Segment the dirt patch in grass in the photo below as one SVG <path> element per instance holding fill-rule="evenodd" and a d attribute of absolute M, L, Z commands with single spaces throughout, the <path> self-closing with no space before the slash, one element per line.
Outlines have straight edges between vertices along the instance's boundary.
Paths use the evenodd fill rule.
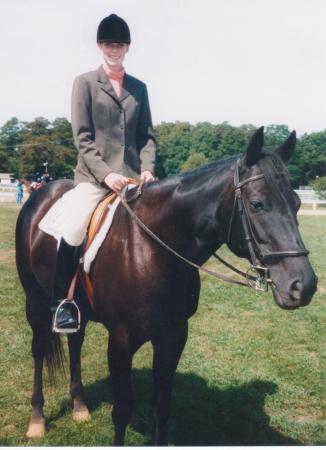
<path fill-rule="evenodd" d="M 2 250 L 4 251 L 0 252 L 0 263 L 8 263 L 12 265 L 15 263 L 15 250 L 13 249 L 7 249 L 6 251 Z"/>
<path fill-rule="evenodd" d="M 16 430 L 16 428 L 14 424 L 9 424 L 2 427 L 2 432 L 6 435 L 8 435 Z"/>
<path fill-rule="evenodd" d="M 293 409 L 292 409 L 288 411 L 284 411 L 287 415 L 288 419 L 293 422 L 296 422 L 302 424 L 310 424 L 323 419 L 323 413 L 321 409 L 314 407 L 309 407 L 308 405 L 304 405 L 304 407 L 302 406 L 297 406 L 294 411 Z"/>

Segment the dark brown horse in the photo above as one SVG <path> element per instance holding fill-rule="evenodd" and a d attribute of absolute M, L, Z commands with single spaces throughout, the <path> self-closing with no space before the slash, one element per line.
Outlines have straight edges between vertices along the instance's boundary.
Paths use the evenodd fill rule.
<path fill-rule="evenodd" d="M 317 279 L 311 267 L 299 233 L 296 216 L 300 201 L 291 188 L 284 163 L 291 155 L 295 145 L 295 133 L 274 153 L 262 151 L 264 129 L 260 128 L 252 137 L 245 155 L 214 163 L 197 170 L 145 185 L 141 197 L 130 204 L 133 210 L 144 223 L 167 244 L 186 258 L 201 265 L 225 242 L 236 255 L 253 262 L 253 258 L 268 268 L 275 300 L 281 308 L 292 309 L 309 304 L 316 289 Z M 148 236 L 120 204 L 117 210 L 113 225 L 92 266 L 91 274 L 96 312 L 91 312 L 81 285 L 77 286 L 76 297 L 82 312 L 82 324 L 80 332 L 68 336 L 71 377 L 71 393 L 73 404 L 73 415 L 76 420 L 88 420 L 90 416 L 82 397 L 80 354 L 87 322 L 93 320 L 103 323 L 109 332 L 108 358 L 114 401 L 112 417 L 115 428 L 114 444 L 123 445 L 126 426 L 130 421 L 132 410 L 131 370 L 133 354 L 147 341 L 151 341 L 154 351 L 153 363 L 155 428 L 154 441 L 157 445 L 166 442 L 167 425 L 170 408 L 172 381 L 177 365 L 187 339 L 188 319 L 196 312 L 200 290 L 200 280 L 198 270 L 179 259 Z M 70 181 L 58 181 L 45 186 L 32 194 L 19 215 L 16 230 L 17 266 L 20 278 L 26 294 L 27 317 L 33 331 L 32 351 L 35 364 L 32 416 L 28 432 L 29 437 L 43 436 L 45 429 L 45 419 L 43 413 L 42 372 L 44 359 L 52 373 L 60 360 L 60 338 L 51 332 L 51 317 L 49 308 L 56 257 L 56 240 L 39 230 L 38 223 L 52 204 L 65 192 L 73 187 Z M 235 198 L 240 191 L 247 219 L 246 226 L 241 218 L 241 208 L 233 208 Z M 248 243 L 248 231 L 252 238 L 250 247 Z M 235 176 L 237 166 L 239 171 L 239 181 Z"/>

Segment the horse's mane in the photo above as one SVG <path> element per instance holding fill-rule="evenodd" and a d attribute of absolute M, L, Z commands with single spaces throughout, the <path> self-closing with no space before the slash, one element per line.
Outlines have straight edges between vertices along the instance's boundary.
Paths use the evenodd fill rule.
<path fill-rule="evenodd" d="M 161 180 L 148 184 L 148 189 L 155 188 L 165 188 L 174 187 L 177 185 L 188 182 L 194 182 L 203 178 L 207 179 L 211 176 L 215 176 L 220 172 L 224 170 L 234 162 L 241 155 L 236 155 L 231 157 L 212 162 L 193 170 L 189 171 L 183 172 L 169 176 Z"/>
<path fill-rule="evenodd" d="M 240 154 L 212 162 L 194 170 L 179 173 L 158 181 L 146 184 L 146 190 L 153 192 L 157 190 L 172 191 L 176 189 L 196 190 L 205 186 L 212 180 L 216 180 L 221 179 L 222 173 L 226 173 L 229 167 L 233 165 L 238 158 L 244 156 Z M 257 165 L 262 173 L 264 174 L 267 185 L 273 190 L 274 196 L 279 199 L 291 204 L 295 207 L 293 192 L 289 179 L 289 173 L 284 163 L 278 154 L 270 150 L 264 149 L 260 154 Z"/>

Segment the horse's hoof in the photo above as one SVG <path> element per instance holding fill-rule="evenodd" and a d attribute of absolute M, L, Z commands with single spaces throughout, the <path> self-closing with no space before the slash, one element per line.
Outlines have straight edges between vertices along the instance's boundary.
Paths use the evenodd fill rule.
<path fill-rule="evenodd" d="M 45 434 L 45 420 L 41 420 L 37 422 L 30 422 L 28 430 L 26 434 L 26 437 L 29 438 L 43 438 Z"/>
<path fill-rule="evenodd" d="M 88 410 L 89 409 L 83 409 L 85 410 L 73 411 L 73 420 L 77 422 L 87 422 L 91 420 L 91 416 Z"/>

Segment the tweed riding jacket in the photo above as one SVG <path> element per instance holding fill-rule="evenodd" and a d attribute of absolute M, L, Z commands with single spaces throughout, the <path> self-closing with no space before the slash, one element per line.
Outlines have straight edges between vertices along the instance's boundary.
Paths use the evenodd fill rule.
<path fill-rule="evenodd" d="M 139 178 L 140 173 L 146 170 L 154 172 L 155 151 L 156 147 L 146 86 L 144 83 L 125 73 L 120 96 L 119 98 L 102 66 L 96 70 L 78 76 L 74 83 L 72 95 L 72 128 L 76 147 L 79 152 L 74 181 L 76 185 L 82 182 L 89 182 L 99 184 L 103 183 L 105 177 L 111 172 L 115 172 L 131 178 Z"/>

